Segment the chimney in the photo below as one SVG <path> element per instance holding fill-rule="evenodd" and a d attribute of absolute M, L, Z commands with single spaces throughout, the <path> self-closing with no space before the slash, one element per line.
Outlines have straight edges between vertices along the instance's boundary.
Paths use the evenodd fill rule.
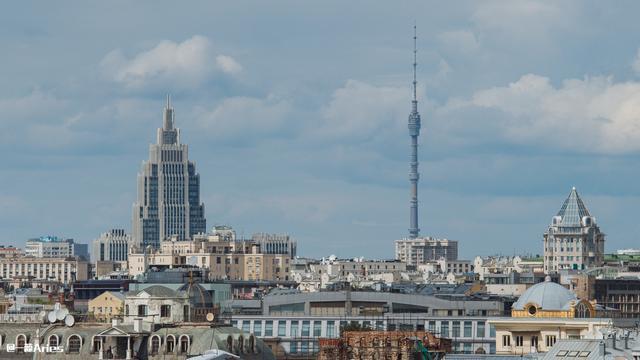
<path fill-rule="evenodd" d="M 112 327 L 117 327 L 119 324 L 119 319 L 117 318 L 112 318 Z"/>

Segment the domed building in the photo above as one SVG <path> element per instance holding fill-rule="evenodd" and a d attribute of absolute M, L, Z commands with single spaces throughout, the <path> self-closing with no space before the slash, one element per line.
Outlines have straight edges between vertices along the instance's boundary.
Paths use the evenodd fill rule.
<path fill-rule="evenodd" d="M 598 317 L 595 301 L 591 301 L 577 298 L 575 294 L 561 285 L 553 282 L 548 276 L 544 282 L 534 285 L 525 291 L 522 295 L 512 306 L 511 317 L 489 319 L 490 326 L 494 326 L 496 337 L 496 354 L 519 355 L 542 352 L 546 352 L 560 339 L 596 339 L 601 337 L 599 330 L 608 326 L 611 319 Z"/>
<path fill-rule="evenodd" d="M 512 304 L 512 317 L 519 318 L 524 317 L 547 318 L 589 318 L 595 316 L 595 301 L 579 300 L 574 293 L 561 285 L 555 283 L 547 276 L 544 282 L 535 285 L 526 290 L 516 303 Z"/>

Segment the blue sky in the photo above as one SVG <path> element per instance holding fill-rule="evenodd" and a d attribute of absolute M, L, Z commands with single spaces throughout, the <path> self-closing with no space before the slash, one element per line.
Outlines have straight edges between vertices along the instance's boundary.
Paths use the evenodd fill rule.
<path fill-rule="evenodd" d="M 0 16 L 0 42 L 3 54 L 0 69 L 0 243 L 20 245 L 28 238 L 50 233 L 89 242 L 111 227 L 130 228 L 136 175 L 160 124 L 165 93 L 172 92 L 177 124 L 200 173 L 208 226 L 229 223 L 242 235 L 260 231 L 292 234 L 298 241 L 302 255 L 393 257 L 393 240 L 406 235 L 408 224 L 408 132 L 406 124 L 410 106 L 412 27 L 418 25 L 419 97 L 423 126 L 420 141 L 420 226 L 423 234 L 459 240 L 461 256 L 516 252 L 541 253 L 543 232 L 574 185 L 607 236 L 607 251 L 637 245 L 640 161 L 640 66 L 637 13 L 640 9 L 638 2 L 554 1 L 545 2 L 507 1 L 409 2 L 280 1 L 188 2 L 81 2 L 31 3 L 6 4 Z"/>

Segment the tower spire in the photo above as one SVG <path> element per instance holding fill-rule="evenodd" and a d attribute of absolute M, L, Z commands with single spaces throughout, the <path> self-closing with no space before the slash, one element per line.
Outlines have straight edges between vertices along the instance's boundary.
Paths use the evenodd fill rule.
<path fill-rule="evenodd" d="M 414 44 L 414 48 L 413 53 L 414 57 L 413 68 L 413 99 L 414 111 L 417 111 L 417 80 L 416 76 L 417 66 L 417 28 L 415 24 L 414 25 L 414 38 L 413 36 Z"/>
<path fill-rule="evenodd" d="M 166 97 L 166 106 L 164 110 L 163 123 L 163 129 L 166 130 L 172 130 L 173 128 L 173 123 L 174 117 L 173 110 L 171 107 L 171 98 L 169 92 Z"/>

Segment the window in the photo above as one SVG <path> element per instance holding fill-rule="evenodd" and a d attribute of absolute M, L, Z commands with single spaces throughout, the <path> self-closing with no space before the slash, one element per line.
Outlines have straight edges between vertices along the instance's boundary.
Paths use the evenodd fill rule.
<path fill-rule="evenodd" d="M 57 347 L 59 343 L 59 340 L 57 335 L 50 335 L 48 339 L 48 346 L 53 347 Z"/>
<path fill-rule="evenodd" d="M 182 335 L 180 338 L 180 353 L 188 353 L 189 347 L 189 337 L 185 335 Z"/>
<path fill-rule="evenodd" d="M 22 334 L 21 334 L 17 336 L 16 343 L 16 352 L 19 353 L 24 353 L 24 349 L 26 342 L 26 336 Z"/>
<path fill-rule="evenodd" d="M 147 314 L 147 306 L 145 305 L 138 305 L 138 316 L 146 316 Z"/>
<path fill-rule="evenodd" d="M 320 321 L 316 321 L 314 322 L 313 331 L 313 336 L 316 337 L 320 337 L 321 335 L 321 323 Z"/>
<path fill-rule="evenodd" d="M 94 336 L 93 338 L 92 345 L 92 353 L 97 353 L 100 351 L 101 347 L 101 340 L 98 338 Z"/>
<path fill-rule="evenodd" d="M 472 338 L 472 322 L 470 321 L 465 321 L 464 324 L 464 337 L 470 338 L 471 336 Z"/>
<path fill-rule="evenodd" d="M 485 322 L 478 321 L 476 325 L 476 337 L 481 338 L 485 337 Z"/>
<path fill-rule="evenodd" d="M 160 310 L 160 316 L 164 318 L 168 318 L 171 317 L 171 305 L 161 305 Z"/>
<path fill-rule="evenodd" d="M 77 335 L 73 335 L 67 339 L 67 349 L 68 353 L 79 353 L 82 344 L 81 343 L 81 338 Z"/>
<path fill-rule="evenodd" d="M 254 321 L 254 332 L 253 330 L 254 335 L 259 337 L 262 336 L 262 321 Z"/>
<path fill-rule="evenodd" d="M 278 336 L 282 337 L 286 336 L 286 321 L 279 321 L 278 324 Z"/>
<path fill-rule="evenodd" d="M 166 341 L 166 352 L 168 353 L 172 353 L 174 352 L 175 344 L 175 337 L 172 335 L 168 335 Z"/>
<path fill-rule="evenodd" d="M 265 332 L 264 336 L 273 336 L 273 321 L 266 321 L 265 326 Z"/>
<path fill-rule="evenodd" d="M 302 331 L 301 335 L 302 337 L 306 337 L 310 336 L 310 322 L 308 321 L 303 321 L 302 326 Z"/>
<path fill-rule="evenodd" d="M 518 336 L 515 337 L 515 346 L 518 347 L 522 347 L 523 345 L 523 336 L 518 335 Z"/>
<path fill-rule="evenodd" d="M 243 332 L 248 333 L 250 332 L 250 321 L 248 320 L 244 320 L 242 324 L 242 328 Z"/>
<path fill-rule="evenodd" d="M 442 337 L 446 337 L 447 338 L 450 336 L 449 331 L 449 321 L 442 321 L 441 323 L 440 334 Z"/>
<path fill-rule="evenodd" d="M 496 334 L 495 326 L 494 325 L 490 325 L 489 328 L 489 336 L 493 338 L 495 338 Z"/>
<path fill-rule="evenodd" d="M 335 322 L 333 321 L 327 321 L 326 337 L 331 338 L 332 338 L 336 335 L 334 333 L 335 327 Z"/>
<path fill-rule="evenodd" d="M 535 347 L 537 350 L 538 344 L 538 336 L 532 336 L 531 339 L 531 347 Z"/>
<path fill-rule="evenodd" d="M 545 344 L 547 348 L 549 348 L 553 346 L 556 342 L 556 336 L 554 335 L 547 335 L 545 339 Z"/>
<path fill-rule="evenodd" d="M 152 336 L 151 339 L 151 347 L 150 351 L 151 355 L 157 355 L 159 351 L 160 345 L 160 340 L 159 336 Z"/>
<path fill-rule="evenodd" d="M 299 321 L 291 321 L 290 330 L 290 336 L 293 337 L 298 337 L 299 335 Z"/>
<path fill-rule="evenodd" d="M 453 324 L 453 332 L 452 337 L 455 338 L 460 337 L 460 322 L 458 321 L 454 321 Z"/>
<path fill-rule="evenodd" d="M 434 321 L 429 321 L 428 324 L 428 331 L 432 333 L 435 333 L 436 329 L 436 322 Z"/>
<path fill-rule="evenodd" d="M 294 354 L 298 352 L 298 343 L 296 341 L 292 341 L 290 344 L 290 353 L 292 353 Z"/>
<path fill-rule="evenodd" d="M 510 335 L 503 335 L 502 338 L 502 345 L 505 347 L 509 347 L 510 345 L 510 339 L 511 341 Z"/>

